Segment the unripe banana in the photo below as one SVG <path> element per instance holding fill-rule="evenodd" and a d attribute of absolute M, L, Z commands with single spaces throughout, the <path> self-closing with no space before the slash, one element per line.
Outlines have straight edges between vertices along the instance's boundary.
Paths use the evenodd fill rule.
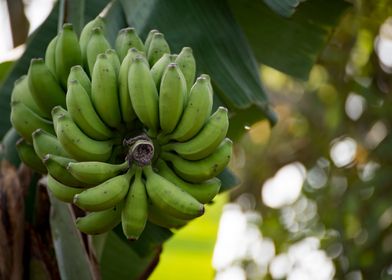
<path fill-rule="evenodd" d="M 187 86 L 188 91 L 188 93 L 191 88 L 195 80 L 196 72 L 196 63 L 195 58 L 194 58 L 192 49 L 189 47 L 184 47 L 178 55 L 175 61 L 176 64 L 178 65 L 182 72 L 185 78 Z"/>
<path fill-rule="evenodd" d="M 95 107 L 99 115 L 106 124 L 114 128 L 119 126 L 121 122 L 121 114 L 119 104 L 119 100 L 117 90 L 117 77 L 114 69 L 108 57 L 104 54 L 99 54 L 97 60 L 94 67 L 92 75 L 92 100 Z"/>
<path fill-rule="evenodd" d="M 86 211 L 100 211 L 108 209 L 113 207 L 124 199 L 129 189 L 130 180 L 134 173 L 134 171 L 130 169 L 126 174 L 117 176 L 110 179 L 94 187 L 87 189 L 74 197 L 74 204 Z"/>
<path fill-rule="evenodd" d="M 50 42 L 47 47 L 46 49 L 45 56 L 45 63 L 53 75 L 56 76 L 56 65 L 55 52 L 57 40 L 58 36 L 55 36 Z"/>
<path fill-rule="evenodd" d="M 206 157 L 213 153 L 225 137 L 229 126 L 228 114 L 227 109 L 223 107 L 219 107 L 215 113 L 211 115 L 207 122 L 200 132 L 194 137 L 186 142 L 168 143 L 162 147 L 162 151 L 174 151 L 178 154 L 183 158 L 190 160 L 198 160 Z"/>
<path fill-rule="evenodd" d="M 142 172 L 140 168 L 137 167 L 134 180 L 130 187 L 129 191 L 126 198 L 121 218 L 123 231 L 126 237 L 131 240 L 137 240 L 143 231 L 147 222 L 148 212 L 147 197 L 146 193 L 145 186 L 142 179 Z"/>
<path fill-rule="evenodd" d="M 153 171 L 151 166 L 147 166 L 142 169 L 146 177 L 146 187 L 149 198 L 151 199 L 154 205 L 164 212 L 176 218 L 185 219 L 189 219 L 201 216 L 204 212 L 204 206 L 190 195 L 163 177 L 157 174 Z"/>
<path fill-rule="evenodd" d="M 41 117 L 35 113 L 26 106 L 20 101 L 13 101 L 11 104 L 11 111 L 10 120 L 13 126 L 23 138 L 27 140 L 30 143 L 32 143 L 32 134 L 36 129 L 41 128 L 46 131 L 50 133 L 54 134 L 53 123 Z"/>
<path fill-rule="evenodd" d="M 201 74 L 200 77 L 206 79 L 209 87 L 209 89 L 211 93 L 212 96 L 213 94 L 213 88 L 211 84 L 211 79 L 209 75 L 205 74 Z"/>
<path fill-rule="evenodd" d="M 95 28 L 101 28 L 103 31 L 105 27 L 105 23 L 103 18 L 99 16 L 87 23 L 81 32 L 79 42 L 80 47 L 82 56 L 83 64 L 86 68 L 88 67 L 87 58 L 87 46 L 93 32 L 94 27 Z"/>
<path fill-rule="evenodd" d="M 50 154 L 47 154 L 42 160 L 47 169 L 49 174 L 57 180 L 65 185 L 72 187 L 81 187 L 81 186 L 86 185 L 82 183 L 75 178 L 69 173 L 68 173 L 66 168 L 67 166 L 70 162 L 74 162 L 74 160 L 69 158 L 58 156 Z"/>
<path fill-rule="evenodd" d="M 92 185 L 96 185 L 101 183 L 111 178 L 116 176 L 120 173 L 124 171 L 128 168 L 128 163 L 127 161 L 121 164 L 112 164 L 103 162 L 91 161 L 86 161 L 82 162 L 72 162 L 68 164 L 67 168 L 68 172 L 80 181 Z"/>
<path fill-rule="evenodd" d="M 169 135 L 164 136 L 159 139 L 161 143 L 166 143 L 170 139 L 176 140 L 182 142 L 190 139 L 197 134 L 204 125 L 211 113 L 212 107 L 213 102 L 212 93 L 210 89 L 210 84 L 207 79 L 199 77 L 194 85 L 191 89 L 187 104 L 185 108 L 179 123 L 174 131 Z"/>
<path fill-rule="evenodd" d="M 51 115 L 52 113 L 52 118 L 54 130 L 56 133 L 57 127 L 57 122 L 58 118 L 65 115 L 69 115 L 68 111 L 63 108 L 64 107 L 59 106 L 55 106 L 52 110 Z"/>
<path fill-rule="evenodd" d="M 121 64 L 118 55 L 114 49 L 107 49 L 105 53 L 111 63 L 112 66 L 115 72 L 117 77 L 118 77 L 119 73 L 119 71 Z"/>
<path fill-rule="evenodd" d="M 79 82 L 90 97 L 91 97 L 91 82 L 87 74 L 81 65 L 76 65 L 71 68 L 70 73 L 68 77 L 67 86 L 68 88 L 70 82 L 75 80 Z"/>
<path fill-rule="evenodd" d="M 171 54 L 165 53 L 152 67 L 150 71 L 151 75 L 153 78 L 157 88 L 161 87 L 160 86 L 162 77 L 168 65 L 172 62 L 174 62 L 175 59 L 177 55 L 173 55 Z"/>
<path fill-rule="evenodd" d="M 221 181 L 215 177 L 206 181 L 197 184 L 195 183 L 189 183 L 180 178 L 175 173 L 163 160 L 159 159 L 157 162 L 158 174 L 165 178 L 194 197 L 201 203 L 205 204 L 210 202 L 219 192 L 221 185 Z"/>
<path fill-rule="evenodd" d="M 22 162 L 35 171 L 41 173 L 47 173 L 46 168 L 39 157 L 36 154 L 33 146 L 26 141 L 25 139 L 21 138 L 16 143 L 16 148 L 19 156 Z"/>
<path fill-rule="evenodd" d="M 152 133 L 156 133 L 158 128 L 158 93 L 153 79 L 150 73 L 149 69 L 144 60 L 142 56 L 138 55 L 131 64 L 128 75 L 128 85 L 129 93 L 132 105 L 134 110 L 140 121 L 150 129 Z"/>
<path fill-rule="evenodd" d="M 64 23 L 63 27 L 58 36 L 55 52 L 55 62 L 56 75 L 64 89 L 67 87 L 67 81 L 70 70 L 72 66 L 82 64 L 82 60 L 81 51 L 79 45 L 78 38 L 75 32 L 74 32 L 72 24 L 68 23 Z"/>
<path fill-rule="evenodd" d="M 188 223 L 188 220 L 187 220 L 176 218 L 162 211 L 153 204 L 149 202 L 148 213 L 148 219 L 150 222 L 165 228 L 180 228 Z"/>
<path fill-rule="evenodd" d="M 90 97 L 78 81 L 74 80 L 69 82 L 68 87 L 68 91 L 66 97 L 66 101 L 69 114 L 72 119 L 85 134 L 90 137 L 97 140 L 105 140 L 110 139 L 113 135 L 113 133 L 100 118 L 95 110 Z"/>
<path fill-rule="evenodd" d="M 153 34 L 148 50 L 147 55 L 148 61 L 150 65 L 154 65 L 165 53 L 170 53 L 170 48 L 163 34 L 158 32 Z"/>
<path fill-rule="evenodd" d="M 213 92 L 209 76 L 203 73 L 195 82 L 196 64 L 191 48 L 185 46 L 178 55 L 171 55 L 169 45 L 163 34 L 154 29 L 149 32 L 144 45 L 132 27 L 120 30 L 115 41 L 115 52 L 104 34 L 105 23 L 102 18 L 98 17 L 83 27 L 79 42 L 71 24 L 64 24 L 63 29 L 47 46 L 45 59 L 32 59 L 27 77 L 16 82 L 11 98 L 11 122 L 24 139 L 17 142 L 17 148 L 21 159 L 34 169 L 42 173 L 48 173 L 47 180 L 48 189 L 59 199 L 65 202 L 71 202 L 88 213 L 76 221 L 76 227 L 88 234 L 99 234 L 112 230 L 121 220 L 124 234 L 128 239 L 137 240 L 144 230 L 147 220 L 157 225 L 169 228 L 178 228 L 204 213 L 204 203 L 210 203 L 220 190 L 221 182 L 216 176 L 223 171 L 231 158 L 232 142 L 225 138 L 228 128 L 227 110 L 221 106 L 211 117 Z"/>
<path fill-rule="evenodd" d="M 159 31 L 155 29 L 151 30 L 150 31 L 148 34 L 144 44 L 145 48 L 145 53 L 147 54 L 149 50 L 149 49 L 153 36 L 155 33 L 159 33 Z"/>
<path fill-rule="evenodd" d="M 89 69 L 90 76 L 92 76 L 93 71 L 95 63 L 97 59 L 98 55 L 103 53 L 107 50 L 111 48 L 110 44 L 105 37 L 103 31 L 103 29 L 98 27 L 93 29 L 91 36 L 87 45 L 86 51 L 87 55 L 88 71 Z"/>
<path fill-rule="evenodd" d="M 78 194 L 84 190 L 83 188 L 77 188 L 68 186 L 60 182 L 54 178 L 49 174 L 47 176 L 47 186 L 48 188 L 56 198 L 60 200 L 65 202 L 72 203 L 74 195 Z"/>
<path fill-rule="evenodd" d="M 161 153 L 162 158 L 171 162 L 176 173 L 182 178 L 187 181 L 195 183 L 199 183 L 216 176 L 222 172 L 229 162 L 231 157 L 232 149 L 232 142 L 229 138 L 225 138 L 216 150 L 212 154 L 207 157 L 197 161 L 192 161 L 186 160 L 177 155 L 171 153 L 165 152 Z"/>
<path fill-rule="evenodd" d="M 70 157 L 70 156 L 63 148 L 55 136 L 41 129 L 38 129 L 33 132 L 32 136 L 34 149 L 39 158 L 42 159 L 48 154 L 52 154 L 64 157 Z"/>
<path fill-rule="evenodd" d="M 51 111 L 54 106 L 59 105 L 65 107 L 65 94 L 63 90 L 57 82 L 55 76 L 54 76 L 41 58 L 36 59 L 32 59 L 28 73 L 28 80 L 29 88 L 31 92 L 33 98 L 39 107 L 46 115 L 50 115 Z"/>
<path fill-rule="evenodd" d="M 160 127 L 164 133 L 169 133 L 173 131 L 181 117 L 183 111 L 184 105 L 184 101 L 186 97 L 187 92 L 185 79 L 183 75 L 176 64 L 172 63 L 168 65 L 168 66 L 162 78 L 159 94 L 159 113 Z"/>
<path fill-rule="evenodd" d="M 105 141 L 101 141 L 95 140 L 90 138 L 81 131 L 68 115 L 59 116 L 56 122 L 56 133 L 59 140 L 64 149 L 74 158 L 79 161 L 106 161 L 110 157 L 112 150 L 113 142 L 109 140 Z"/>
<path fill-rule="evenodd" d="M 128 89 L 128 74 L 130 66 L 133 60 L 139 53 L 136 48 L 131 48 L 125 57 L 122 61 L 122 63 L 120 67 L 118 81 L 119 97 L 122 119 L 123 121 L 128 124 L 132 122 L 136 117 L 136 115 L 133 109 Z"/>
<path fill-rule="evenodd" d="M 78 217 L 76 220 L 76 227 L 82 232 L 92 235 L 101 234 L 107 232 L 111 230 L 120 223 L 121 219 L 121 205 L 117 205 L 112 208 L 106 210 L 95 212 L 90 213 L 83 217 Z"/>
<path fill-rule="evenodd" d="M 15 101 L 21 102 L 25 105 L 31 110 L 38 115 L 44 118 L 50 119 L 50 115 L 47 114 L 40 109 L 35 101 L 32 96 L 28 85 L 28 80 L 26 75 L 24 75 L 17 79 L 14 84 L 14 87 L 11 94 L 11 103 Z"/>
<path fill-rule="evenodd" d="M 137 34 L 134 28 L 129 27 L 127 28 L 121 29 L 118 34 L 115 43 L 115 48 L 119 56 L 120 62 L 122 62 L 124 58 L 127 54 L 129 49 L 134 48 L 135 48 L 141 52 L 144 52 L 145 50 L 143 43 L 139 36 Z"/>

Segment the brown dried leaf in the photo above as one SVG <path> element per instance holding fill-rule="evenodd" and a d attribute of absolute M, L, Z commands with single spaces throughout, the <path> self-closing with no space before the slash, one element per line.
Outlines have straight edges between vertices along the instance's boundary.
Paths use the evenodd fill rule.
<path fill-rule="evenodd" d="M 15 168 L 8 161 L 1 161 L 0 166 L 0 279 L 22 279 L 23 273 L 23 259 L 24 237 L 24 192 L 22 188 Z"/>

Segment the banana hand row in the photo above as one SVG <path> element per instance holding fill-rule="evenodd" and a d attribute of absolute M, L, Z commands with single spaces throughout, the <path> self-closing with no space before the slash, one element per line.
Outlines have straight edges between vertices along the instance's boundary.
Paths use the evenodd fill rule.
<path fill-rule="evenodd" d="M 110 230 L 121 222 L 124 235 L 130 239 L 138 239 L 148 221 L 167 228 L 180 228 L 204 213 L 204 204 L 211 202 L 220 190 L 221 182 L 217 177 L 229 163 L 232 151 L 232 141 L 226 137 L 229 126 L 228 109 L 219 106 L 213 113 L 213 89 L 209 75 L 203 74 L 196 78 L 196 61 L 191 48 L 185 47 L 177 54 L 173 54 L 164 34 L 152 29 L 143 43 L 133 27 L 120 30 L 112 47 L 106 36 L 105 20 L 99 17 L 86 24 L 78 38 L 70 23 L 65 24 L 59 34 L 50 41 L 45 52 L 45 59 L 39 58 L 32 59 L 28 73 L 16 81 L 11 97 L 11 122 L 22 138 L 17 145 L 18 154 L 24 163 L 39 173 L 46 174 L 48 190 L 61 201 L 74 204 L 87 213 L 76 220 L 76 227 L 88 234 L 99 234 Z"/>

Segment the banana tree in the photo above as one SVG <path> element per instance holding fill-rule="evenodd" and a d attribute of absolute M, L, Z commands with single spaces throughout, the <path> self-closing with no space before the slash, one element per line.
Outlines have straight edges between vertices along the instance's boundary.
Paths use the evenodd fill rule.
<path fill-rule="evenodd" d="M 314 0 L 301 3 L 297 1 L 288 1 L 283 4 L 279 1 L 232 1 L 228 0 L 200 1 L 113 0 L 58 1 L 43 24 L 28 38 L 25 51 L 19 60 L 12 63 L 3 77 L 0 92 L 0 105 L 2 117 L 0 121 L 0 134 L 2 138 L 2 160 L 0 186 L 2 224 L 0 226 L 0 234 L 6 242 L 2 243 L 0 253 L 0 278 L 31 276 L 53 279 L 60 277 L 66 279 L 146 279 L 158 263 L 163 243 L 173 235 L 173 231 L 153 223 L 148 223 L 137 241 L 128 240 L 124 235 L 121 224 L 108 233 L 97 235 L 82 234 L 75 226 L 75 218 L 81 215 L 81 208 L 59 201 L 47 188 L 49 177 L 44 177 L 21 164 L 15 147 L 20 136 L 11 126 L 10 119 L 11 109 L 10 102 L 12 90 L 17 79 L 28 72 L 30 62 L 33 58 L 44 57 L 48 45 L 65 23 L 71 23 L 76 34 L 80 35 L 85 24 L 101 15 L 106 21 L 105 34 L 110 45 L 114 46 L 119 30 L 129 26 L 134 27 L 143 39 L 147 38 L 150 30 L 156 29 L 164 34 L 173 53 L 180 53 L 183 46 L 191 47 L 195 56 L 198 74 L 208 73 L 211 78 L 214 95 L 214 108 L 221 106 L 228 108 L 230 119 L 228 136 L 236 142 L 243 135 L 249 125 L 266 118 L 273 125 L 277 119 L 259 77 L 259 65 L 264 64 L 284 72 L 296 78 L 306 80 L 312 67 L 344 11 L 350 6 L 341 0 L 328 1 Z M 218 175 L 222 183 L 221 191 L 226 191 L 238 185 L 238 178 L 227 168 Z"/>

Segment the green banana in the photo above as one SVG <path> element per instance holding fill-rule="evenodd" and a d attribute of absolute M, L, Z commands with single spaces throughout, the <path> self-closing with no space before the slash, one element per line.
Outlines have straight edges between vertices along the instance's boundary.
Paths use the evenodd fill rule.
<path fill-rule="evenodd" d="M 118 83 L 119 98 L 121 111 L 122 119 L 125 123 L 131 123 L 135 118 L 136 120 L 136 115 L 134 111 L 132 106 L 128 89 L 128 74 L 130 66 L 133 60 L 139 53 L 136 48 L 131 48 L 123 60 L 119 70 Z"/>
<path fill-rule="evenodd" d="M 83 188 L 77 188 L 68 186 L 60 182 L 53 177 L 49 174 L 47 176 L 47 186 L 48 188 L 56 198 L 60 200 L 65 202 L 72 203 L 74 195 L 78 194 L 84 190 Z"/>
<path fill-rule="evenodd" d="M 55 52 L 58 36 L 55 36 L 50 42 L 47 47 L 45 53 L 45 63 L 53 75 L 56 76 L 56 63 Z"/>
<path fill-rule="evenodd" d="M 176 140 L 182 142 L 190 139 L 197 134 L 204 125 L 211 113 L 212 107 L 213 102 L 212 93 L 210 89 L 210 84 L 206 78 L 199 77 L 196 82 L 191 89 L 187 104 L 185 108 L 181 118 L 175 130 L 171 134 L 160 137 L 159 140 L 162 144 L 167 143 L 171 139 Z"/>
<path fill-rule="evenodd" d="M 170 53 L 170 48 L 163 34 L 158 32 L 153 34 L 148 50 L 147 55 L 148 61 L 150 65 L 154 65 L 165 53 Z"/>
<path fill-rule="evenodd" d="M 21 102 L 25 105 L 31 110 L 38 115 L 44 118 L 50 119 L 50 115 L 47 114 L 40 109 L 35 101 L 32 96 L 28 85 L 28 80 L 26 75 L 24 75 L 17 79 L 14 84 L 14 87 L 11 94 L 11 103 L 15 101 Z"/>
<path fill-rule="evenodd" d="M 51 111 L 54 106 L 59 105 L 65 107 L 65 93 L 61 87 L 56 80 L 55 76 L 54 76 L 41 58 L 31 59 L 30 67 L 28 73 L 28 84 L 33 98 L 39 107 L 45 114 L 50 115 Z"/>
<path fill-rule="evenodd" d="M 97 59 L 98 55 L 103 53 L 107 50 L 111 48 L 110 44 L 105 37 L 103 31 L 103 29 L 99 27 L 93 29 L 91 36 L 87 45 L 86 50 L 88 68 L 87 68 L 90 74 L 91 77 L 92 75 L 95 63 Z"/>
<path fill-rule="evenodd" d="M 82 56 L 83 64 L 86 68 L 88 67 L 87 56 L 87 46 L 90 39 L 92 35 L 94 27 L 95 28 L 101 28 L 103 31 L 105 27 L 105 23 L 103 18 L 99 16 L 94 19 L 86 24 L 85 26 L 82 30 L 80 35 L 79 42 L 80 47 Z"/>
<path fill-rule="evenodd" d="M 165 53 L 152 67 L 150 71 L 151 75 L 153 78 L 157 88 L 161 87 L 160 86 L 162 77 L 168 65 L 172 62 L 174 62 L 175 59 L 177 55 L 176 55 Z"/>
<path fill-rule="evenodd" d="M 119 56 L 120 61 L 122 62 L 124 58 L 127 54 L 129 49 L 134 48 L 135 48 L 141 52 L 144 52 L 145 50 L 143 42 L 137 34 L 134 28 L 129 27 L 127 28 L 121 29 L 118 34 L 115 43 L 115 48 Z"/>
<path fill-rule="evenodd" d="M 99 184 L 117 175 L 128 168 L 128 163 L 127 161 L 121 164 L 112 164 L 103 162 L 93 161 L 86 161 L 82 162 L 70 162 L 67 167 L 68 172 L 80 181 L 88 184 L 95 185 Z"/>
<path fill-rule="evenodd" d="M 194 197 L 201 203 L 205 204 L 210 202 L 219 192 L 221 185 L 221 181 L 215 177 L 206 181 L 197 184 L 195 183 L 189 183 L 178 177 L 175 173 L 163 160 L 159 159 L 157 162 L 158 174 L 165 178 Z"/>
<path fill-rule="evenodd" d="M 197 161 L 192 161 L 186 160 L 175 154 L 166 152 L 162 152 L 161 156 L 163 159 L 171 162 L 176 173 L 182 178 L 187 181 L 195 183 L 199 183 L 216 176 L 222 172 L 229 162 L 231 157 L 232 149 L 232 142 L 229 138 L 225 138 L 216 150 L 212 154 L 207 157 Z"/>
<path fill-rule="evenodd" d="M 159 96 L 159 114 L 160 126 L 163 132 L 168 134 L 174 130 L 177 124 L 181 117 L 183 111 L 184 105 L 184 101 L 186 97 L 187 92 L 185 79 L 181 71 L 176 64 L 170 63 L 167 68 L 162 78 L 160 87 Z"/>
<path fill-rule="evenodd" d="M 178 55 L 175 61 L 176 64 L 178 65 L 182 72 L 185 78 L 188 91 L 190 90 L 194 82 L 196 74 L 196 63 L 195 58 L 194 58 L 192 49 L 189 47 L 184 47 Z"/>
<path fill-rule="evenodd" d="M 200 132 L 194 137 L 186 142 L 171 142 L 163 146 L 161 150 L 164 151 L 174 151 L 182 157 L 182 158 L 190 160 L 198 160 L 206 157 L 213 153 L 225 137 L 227 133 L 229 125 L 228 114 L 227 109 L 223 107 L 219 107 L 215 113 L 211 115 L 207 122 Z"/>
<path fill-rule="evenodd" d="M 79 181 L 69 173 L 68 172 L 66 168 L 69 163 L 71 162 L 75 162 L 75 160 L 68 158 L 60 156 L 53 155 L 51 154 L 47 154 L 42 160 L 47 169 L 49 174 L 55 178 L 55 179 L 64 184 L 71 187 L 81 187 L 81 186 L 85 187 L 84 184 Z"/>
<path fill-rule="evenodd" d="M 111 63 L 112 66 L 115 72 L 117 77 L 118 77 L 119 73 L 119 71 L 121 64 L 118 55 L 114 49 L 107 49 L 105 53 Z"/>
<path fill-rule="evenodd" d="M 38 129 L 33 132 L 32 136 L 33 140 L 33 146 L 36 153 L 40 159 L 42 159 L 48 154 L 52 154 L 65 157 L 70 157 L 70 156 L 63 148 L 55 136 L 41 129 Z"/>
<path fill-rule="evenodd" d="M 53 126 L 52 122 L 45 119 L 36 114 L 20 101 L 13 101 L 11 104 L 11 111 L 10 120 L 15 129 L 19 132 L 18 133 L 30 143 L 32 143 L 32 134 L 36 129 L 41 128 L 46 131 L 50 133 L 54 134 Z"/>
<path fill-rule="evenodd" d="M 143 231 L 147 222 L 148 212 L 147 197 L 146 193 L 145 186 L 142 179 L 142 172 L 140 168 L 137 167 L 134 180 L 130 187 L 129 191 L 125 200 L 124 206 L 121 217 L 123 231 L 126 237 L 131 240 L 137 240 Z"/>
<path fill-rule="evenodd" d="M 92 75 L 92 100 L 95 108 L 99 115 L 105 123 L 111 127 L 119 127 L 121 120 L 121 112 L 120 112 L 117 83 L 117 77 L 114 69 L 106 54 L 100 54 L 97 58 Z"/>
<path fill-rule="evenodd" d="M 134 110 L 140 121 L 148 127 L 152 132 L 152 133 L 156 133 L 158 128 L 158 92 L 153 79 L 150 73 L 148 65 L 147 66 L 144 59 L 141 55 L 137 55 L 133 62 L 131 64 L 128 75 L 128 88 L 131 101 Z"/>
<path fill-rule="evenodd" d="M 133 169 L 131 169 L 125 174 L 116 176 L 94 187 L 87 189 L 74 197 L 74 204 L 86 211 L 99 211 L 108 209 L 113 207 L 124 199 L 129 189 L 130 181 L 134 173 Z"/>
<path fill-rule="evenodd" d="M 71 66 L 69 77 L 68 75 L 67 87 L 69 87 L 69 84 L 70 82 L 75 80 L 79 82 L 83 87 L 89 96 L 91 96 L 91 82 L 87 74 L 81 65 L 76 65 L 72 67 Z"/>
<path fill-rule="evenodd" d="M 148 219 L 150 222 L 165 228 L 180 228 L 187 224 L 189 220 L 185 220 L 173 217 L 166 213 L 162 211 L 153 204 L 149 202 L 148 213 Z"/>
<path fill-rule="evenodd" d="M 164 212 L 176 218 L 185 219 L 189 219 L 201 216 L 204 212 L 204 206 L 189 194 L 184 191 L 163 177 L 155 173 L 150 165 L 143 168 L 143 171 L 146 177 L 146 187 L 148 195 L 154 205 Z"/>
<path fill-rule="evenodd" d="M 107 232 L 111 230 L 120 223 L 121 219 L 121 208 L 120 204 L 106 210 L 95 212 L 90 213 L 83 217 L 78 217 L 76 220 L 76 227 L 82 232 L 92 235 L 101 234 Z"/>
<path fill-rule="evenodd" d="M 90 97 L 79 82 L 75 80 L 69 82 L 68 87 L 68 91 L 66 97 L 66 101 L 69 114 L 72 119 L 85 134 L 90 137 L 97 140 L 105 140 L 110 139 L 113 135 L 113 133 L 106 125 L 101 119 L 95 110 Z"/>
<path fill-rule="evenodd" d="M 79 161 L 106 161 L 110 157 L 112 150 L 113 142 L 109 140 L 105 141 L 100 141 L 92 139 L 83 133 L 72 120 L 68 115 L 59 116 L 55 122 L 57 138 L 65 150 L 74 158 Z"/>
<path fill-rule="evenodd" d="M 72 24 L 68 23 L 64 23 L 63 27 L 58 36 L 55 51 L 55 62 L 56 75 L 62 86 L 65 88 L 67 87 L 67 81 L 70 70 L 72 66 L 82 64 L 82 58 L 77 35 L 73 29 Z"/>
<path fill-rule="evenodd" d="M 149 50 L 150 46 L 153 36 L 155 33 L 159 33 L 159 31 L 155 29 L 151 30 L 150 31 L 148 34 L 144 44 L 145 49 L 145 53 L 147 54 Z"/>
<path fill-rule="evenodd" d="M 21 138 L 16 143 L 16 148 L 19 156 L 21 160 L 24 163 L 29 167 L 35 171 L 41 173 L 46 173 L 47 171 L 45 166 L 35 152 L 33 145 L 29 144 L 25 139 Z"/>
<path fill-rule="evenodd" d="M 211 79 L 209 75 L 205 74 L 201 74 L 200 77 L 206 79 L 208 84 L 208 87 L 211 93 L 212 96 L 213 94 L 213 88 L 211 84 Z"/>
<path fill-rule="evenodd" d="M 57 122 L 58 118 L 64 115 L 69 115 L 68 111 L 66 111 L 63 107 L 59 106 L 55 106 L 52 110 L 51 115 L 52 113 L 52 118 L 54 130 L 56 133 L 57 127 Z"/>

